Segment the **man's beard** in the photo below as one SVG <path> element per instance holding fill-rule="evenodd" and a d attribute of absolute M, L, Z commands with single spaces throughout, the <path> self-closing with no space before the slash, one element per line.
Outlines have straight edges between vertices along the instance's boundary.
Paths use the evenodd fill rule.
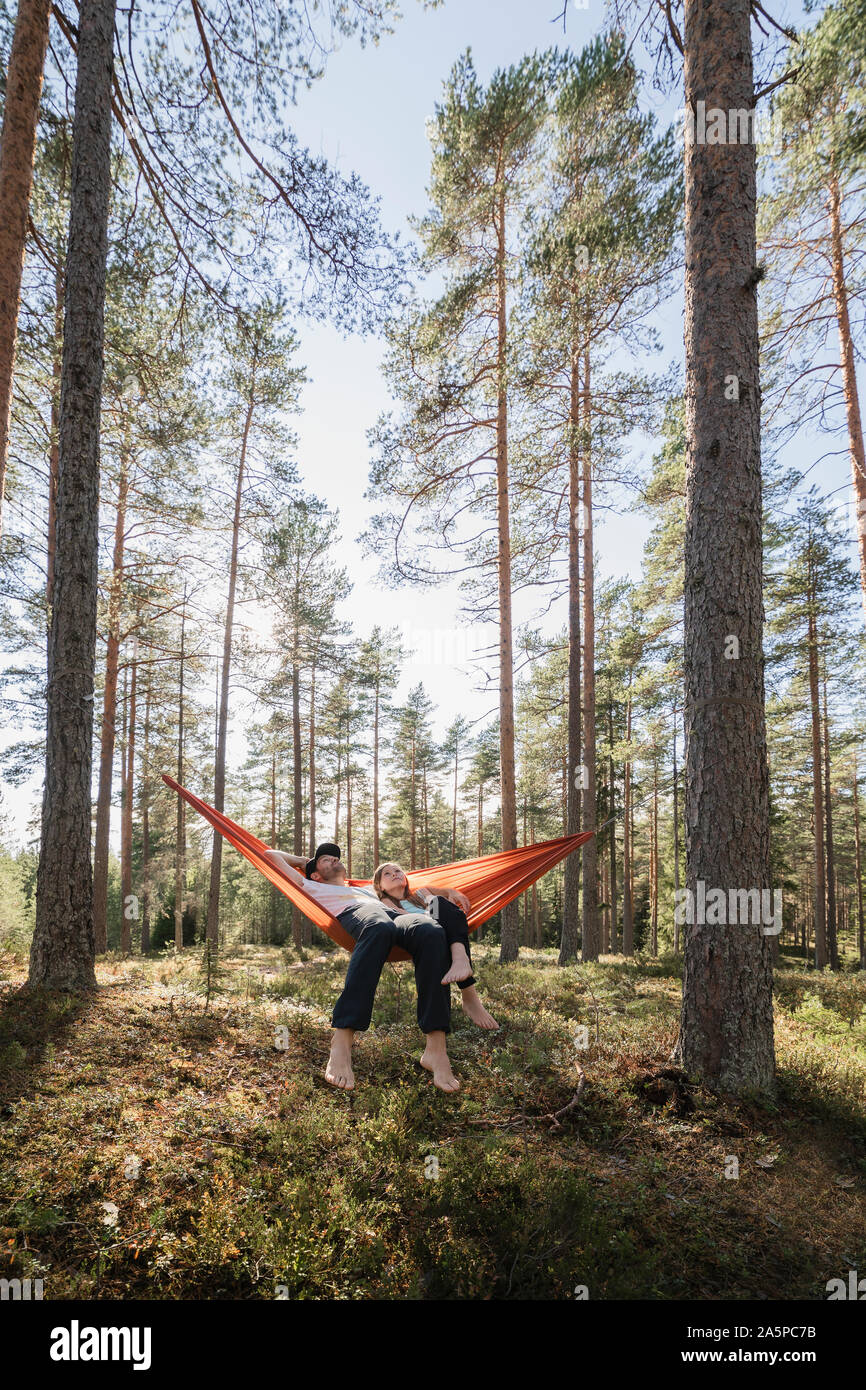
<path fill-rule="evenodd" d="M 335 874 L 332 870 L 330 875 L 326 877 L 320 870 L 320 876 L 323 882 L 338 886 L 345 886 L 347 878 L 345 870 L 341 870 Z"/>

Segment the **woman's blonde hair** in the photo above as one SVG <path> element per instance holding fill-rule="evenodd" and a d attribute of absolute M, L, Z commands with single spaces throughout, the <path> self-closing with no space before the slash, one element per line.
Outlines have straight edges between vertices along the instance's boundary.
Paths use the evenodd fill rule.
<path fill-rule="evenodd" d="M 375 891 L 380 900 L 387 900 L 396 906 L 400 905 L 401 899 L 396 899 L 382 889 L 381 884 L 381 878 L 383 871 L 387 868 L 393 868 L 399 870 L 404 876 L 406 891 L 401 897 L 420 907 L 427 906 L 420 895 L 411 891 L 402 866 L 393 861 L 385 861 L 377 867 L 373 875 L 372 884 Z"/>

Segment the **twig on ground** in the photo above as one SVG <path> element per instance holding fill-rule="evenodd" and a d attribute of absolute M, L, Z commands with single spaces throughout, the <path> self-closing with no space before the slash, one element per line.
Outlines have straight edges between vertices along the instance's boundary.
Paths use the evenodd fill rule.
<path fill-rule="evenodd" d="M 566 1105 L 556 1112 L 539 1117 L 540 1119 L 552 1121 L 552 1128 L 561 1128 L 559 1121 L 561 1116 L 565 1115 L 579 1104 L 586 1084 L 586 1077 L 579 1063 L 575 1063 L 579 1076 L 577 1090 L 572 1098 Z"/>

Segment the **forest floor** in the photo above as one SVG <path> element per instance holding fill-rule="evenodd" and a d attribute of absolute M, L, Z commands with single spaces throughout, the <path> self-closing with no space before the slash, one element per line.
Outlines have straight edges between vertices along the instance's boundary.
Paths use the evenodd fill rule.
<path fill-rule="evenodd" d="M 481 943 L 472 950 L 482 997 L 503 1026 L 496 1035 L 479 1031 L 454 1004 L 449 1050 L 462 1090 L 443 1095 L 416 1063 L 421 1051 L 411 966 L 385 968 L 371 1030 L 356 1041 L 356 1092 L 336 1093 L 322 1078 L 330 1037 L 328 1019 L 347 966 L 343 951 L 245 946 L 223 952 L 221 976 L 205 1009 L 199 950 L 145 960 L 106 957 L 97 968 L 100 989 L 90 1001 L 20 990 L 27 962 L 0 954 L 0 1277 L 42 1278 L 45 1299 L 574 1299 L 711 1299 L 827 1299 L 826 1281 L 866 1267 L 866 973 L 820 976 L 787 962 L 777 971 L 776 1032 L 779 1088 L 775 1104 L 725 1099 L 689 1083 L 667 1061 L 677 1033 L 681 967 L 675 959 L 605 957 L 597 965 L 558 968 L 553 951 L 522 951 L 519 964 L 505 966 Z M 586 1079 L 579 1101 L 555 1119 L 577 1093 L 580 1067 Z M 583 1026 L 589 1046 L 576 1051 L 574 1034 Z"/>

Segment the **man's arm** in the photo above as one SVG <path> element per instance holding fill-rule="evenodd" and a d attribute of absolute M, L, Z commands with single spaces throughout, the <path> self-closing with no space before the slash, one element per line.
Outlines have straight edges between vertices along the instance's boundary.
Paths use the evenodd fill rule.
<path fill-rule="evenodd" d="M 270 849 L 265 851 L 265 856 L 271 860 L 291 878 L 302 886 L 306 883 L 305 875 L 298 870 L 306 867 L 307 860 L 301 856 L 293 855 L 279 851 Z"/>

